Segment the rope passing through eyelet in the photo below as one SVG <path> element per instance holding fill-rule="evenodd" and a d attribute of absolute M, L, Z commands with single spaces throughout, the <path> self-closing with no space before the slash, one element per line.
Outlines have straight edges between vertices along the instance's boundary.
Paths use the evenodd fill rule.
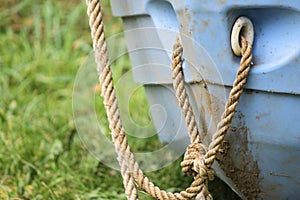
<path fill-rule="evenodd" d="M 254 28 L 252 23 L 250 19 L 244 16 L 240 16 L 235 22 L 232 29 L 231 36 L 231 46 L 233 53 L 237 56 L 241 56 L 241 44 L 240 46 L 241 37 L 244 37 L 251 46 L 252 46 L 254 38 Z"/>
<path fill-rule="evenodd" d="M 237 74 L 228 98 L 225 109 L 217 126 L 217 130 L 212 136 L 211 142 L 207 148 L 201 144 L 200 136 L 194 112 L 190 102 L 188 94 L 185 88 L 184 76 L 182 66 L 183 47 L 179 39 L 175 42 L 172 57 L 172 70 L 173 86 L 177 100 L 184 116 L 192 144 L 189 148 L 184 161 L 181 166 L 194 176 L 193 182 L 184 190 L 173 193 L 162 190 L 149 180 L 149 179 L 140 168 L 139 165 L 130 149 L 123 125 L 122 124 L 112 73 L 110 66 L 109 57 L 103 27 L 103 16 L 101 10 L 101 5 L 99 0 L 86 0 L 89 19 L 93 42 L 93 46 L 96 55 L 95 58 L 100 74 L 99 80 L 101 85 L 101 94 L 103 98 L 111 132 L 113 141 L 117 154 L 126 195 L 128 200 L 138 200 L 138 189 L 143 190 L 153 197 L 160 200 L 187 200 L 196 197 L 197 200 L 213 200 L 208 190 L 208 180 L 213 178 L 214 171 L 211 168 L 216 159 L 216 155 L 219 150 L 233 119 L 239 99 L 243 92 L 243 88 L 247 81 L 247 77 L 251 67 L 252 55 L 251 40 L 246 35 L 238 34 L 242 39 L 241 43 L 242 47 L 242 56 Z M 242 33 L 246 30 L 240 29 Z M 239 37 L 236 37 L 237 41 L 239 41 Z"/>

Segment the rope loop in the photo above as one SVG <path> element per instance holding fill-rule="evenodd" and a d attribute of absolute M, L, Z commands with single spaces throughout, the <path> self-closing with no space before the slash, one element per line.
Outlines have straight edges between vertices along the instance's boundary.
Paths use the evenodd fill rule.
<path fill-rule="evenodd" d="M 154 185 L 143 172 L 136 161 L 130 149 L 122 123 L 118 106 L 118 102 L 114 88 L 112 73 L 110 67 L 109 58 L 104 33 L 104 28 L 101 10 L 100 0 L 86 0 L 88 8 L 87 10 L 95 54 L 95 59 L 100 77 L 101 93 L 103 97 L 106 111 L 112 135 L 112 139 L 117 153 L 126 195 L 128 200 L 138 200 L 138 193 L 137 189 L 142 189 L 154 198 L 161 200 L 187 200 L 196 197 L 196 200 L 213 200 L 208 190 L 208 181 L 213 179 L 214 173 L 211 167 L 216 158 L 216 154 L 220 149 L 221 145 L 230 126 L 244 86 L 251 67 L 252 55 L 251 41 L 241 36 L 241 47 L 240 52 L 242 56 L 239 68 L 223 114 L 208 148 L 201 143 L 200 136 L 195 116 L 185 87 L 184 76 L 182 68 L 182 59 L 183 49 L 179 36 L 175 44 L 172 59 L 172 71 L 173 85 L 176 95 L 178 103 L 184 116 L 191 142 L 188 147 L 181 165 L 183 172 L 195 177 L 194 180 L 188 188 L 178 193 L 173 193 L 167 192 Z"/>

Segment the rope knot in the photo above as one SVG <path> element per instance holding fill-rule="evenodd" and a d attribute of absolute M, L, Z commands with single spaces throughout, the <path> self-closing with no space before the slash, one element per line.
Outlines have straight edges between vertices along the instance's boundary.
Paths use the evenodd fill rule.
<path fill-rule="evenodd" d="M 209 167 L 206 166 L 204 161 L 207 150 L 206 146 L 201 143 L 197 142 L 193 143 L 188 146 L 184 156 L 184 160 L 181 163 L 182 171 L 187 174 L 196 177 L 198 174 L 201 178 L 206 179 L 213 180 L 214 176 L 214 170 Z"/>

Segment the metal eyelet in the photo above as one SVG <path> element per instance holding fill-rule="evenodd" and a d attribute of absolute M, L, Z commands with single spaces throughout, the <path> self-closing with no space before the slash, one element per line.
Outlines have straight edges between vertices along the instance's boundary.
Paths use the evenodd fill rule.
<path fill-rule="evenodd" d="M 242 35 L 251 45 L 253 44 L 254 36 L 254 28 L 252 23 L 250 19 L 244 16 L 240 16 L 235 22 L 232 29 L 231 36 L 231 46 L 232 50 L 236 56 L 241 56 L 241 50 L 240 41 Z"/>

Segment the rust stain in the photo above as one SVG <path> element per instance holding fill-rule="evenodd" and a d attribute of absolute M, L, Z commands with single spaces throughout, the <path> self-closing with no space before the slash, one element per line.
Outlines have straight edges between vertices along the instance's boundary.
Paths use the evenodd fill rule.
<path fill-rule="evenodd" d="M 290 178 L 292 176 L 290 176 L 286 174 L 278 173 L 270 172 L 270 175 L 274 176 L 278 176 Z"/>
<path fill-rule="evenodd" d="M 256 116 L 255 118 L 258 120 L 260 120 L 260 119 L 270 115 L 270 113 L 269 112 L 266 112 L 262 113 Z"/>
<path fill-rule="evenodd" d="M 203 26 L 204 26 L 204 28 L 209 25 L 210 21 L 211 20 L 203 20 L 201 21 Z"/>
<path fill-rule="evenodd" d="M 253 90 L 251 89 L 245 89 L 245 92 L 248 94 L 252 94 L 253 92 Z"/>
<path fill-rule="evenodd" d="M 226 1 L 225 0 L 221 0 L 216 3 L 220 5 L 225 5 L 226 3 Z"/>
<path fill-rule="evenodd" d="M 201 117 L 201 121 L 203 129 L 202 131 L 204 136 L 205 138 L 208 133 L 208 129 L 206 121 L 206 111 L 204 105 L 206 104 L 201 103 L 200 105 Z M 199 85 L 200 85 L 202 90 L 204 91 L 208 90 L 207 89 L 207 84 L 206 86 L 205 82 L 201 81 Z M 207 92 L 203 92 L 205 93 Z M 201 100 L 200 102 L 202 102 Z"/>
<path fill-rule="evenodd" d="M 178 11 L 177 14 L 180 19 L 179 22 L 180 20 L 180 27 L 185 33 L 189 33 L 188 26 L 189 28 L 189 24 L 191 20 L 190 10 L 186 7 L 184 8 L 186 9 Z"/>
<path fill-rule="evenodd" d="M 248 134 L 248 130 L 244 122 L 242 113 L 238 112 L 237 115 L 238 122 L 236 127 L 233 127 L 228 131 L 226 139 L 222 146 L 222 150 L 218 155 L 217 159 L 221 167 L 225 173 L 234 183 L 247 198 L 248 199 L 256 199 L 257 195 L 260 191 L 258 186 L 259 184 L 259 171 L 257 163 L 253 161 L 252 155 L 248 148 L 248 140 L 247 138 Z"/>
<path fill-rule="evenodd" d="M 219 101 L 217 98 L 210 94 L 205 83 L 205 87 L 202 93 L 205 100 L 204 106 L 205 104 L 206 108 L 206 112 L 209 113 L 208 116 L 210 118 L 206 118 L 207 121 L 203 123 L 207 126 L 209 121 L 212 120 L 213 123 L 215 123 L 214 126 L 216 127 L 218 122 L 219 122 L 221 115 L 221 113 L 219 105 Z M 207 127 L 207 131 L 208 133 L 208 129 Z"/>
<path fill-rule="evenodd" d="M 199 29 L 199 33 L 200 31 L 201 33 L 207 30 L 207 26 L 210 24 L 210 20 L 201 20 L 201 25 L 197 27 L 199 27 L 198 31 Z"/>
<path fill-rule="evenodd" d="M 191 15 L 195 15 L 195 11 L 194 10 L 190 10 L 187 6 L 183 9 L 178 11 L 177 13 L 180 23 L 180 27 L 185 34 L 192 35 L 192 34 L 194 31 L 195 27 L 197 27 L 198 23 L 198 21 L 196 20 L 192 20 Z"/>
<path fill-rule="evenodd" d="M 277 184 L 273 184 L 273 185 L 267 187 L 268 189 L 269 190 L 276 191 L 279 189 L 277 188 L 282 188 L 282 184 L 278 183 Z"/>
<path fill-rule="evenodd" d="M 190 13 L 188 8 L 186 6 L 185 11 L 185 15 L 188 21 L 189 20 L 191 19 Z"/>
<path fill-rule="evenodd" d="M 214 122 L 215 120 L 219 118 L 220 117 L 213 114 L 217 113 L 218 106 L 213 107 L 214 103 L 212 97 L 209 93 L 207 87 L 206 82 L 202 81 L 195 84 L 194 83 L 192 88 L 194 96 L 194 97 L 198 105 L 199 109 L 201 113 L 201 117 L 200 117 L 202 128 L 201 132 L 201 136 L 205 138 L 208 135 L 212 136 L 211 135 L 209 131 L 210 122 Z"/>
<path fill-rule="evenodd" d="M 200 117 L 203 129 L 202 131 L 204 136 L 206 136 L 208 131 L 208 130 L 205 120 L 205 110 L 203 105 L 202 107 L 202 103 L 200 109 L 201 115 L 201 119 Z"/>

